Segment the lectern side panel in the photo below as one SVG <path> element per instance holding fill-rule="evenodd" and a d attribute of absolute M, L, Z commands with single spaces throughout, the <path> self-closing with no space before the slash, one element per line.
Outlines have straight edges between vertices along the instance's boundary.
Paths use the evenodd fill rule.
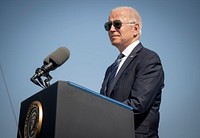
<path fill-rule="evenodd" d="M 134 138 L 134 121 L 133 112 L 114 103 L 84 91 L 73 86 L 69 85 L 65 82 L 59 82 L 58 96 L 57 103 L 56 130 L 55 138 L 60 138 L 64 137 L 69 138 Z"/>
<path fill-rule="evenodd" d="M 19 124 L 20 131 L 22 135 L 22 138 L 25 136 L 24 135 L 24 130 L 25 120 L 27 116 L 28 111 L 30 108 L 31 103 L 32 103 L 35 101 L 39 101 L 41 104 L 43 113 L 41 130 L 39 134 L 39 137 L 46 138 L 54 138 L 55 132 L 55 120 L 56 112 L 57 88 L 57 84 L 54 84 L 48 88 L 41 91 L 35 94 L 22 102 L 21 105 L 20 113 Z M 18 138 L 21 138 L 19 135 L 19 132 L 18 134 Z"/>

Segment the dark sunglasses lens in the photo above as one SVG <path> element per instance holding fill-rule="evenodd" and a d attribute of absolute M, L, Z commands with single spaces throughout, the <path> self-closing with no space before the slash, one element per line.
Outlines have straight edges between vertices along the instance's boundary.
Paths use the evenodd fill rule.
<path fill-rule="evenodd" d="M 109 31 L 111 27 L 112 23 L 113 22 L 106 22 L 104 25 L 106 31 Z"/>
<path fill-rule="evenodd" d="M 114 27 L 118 29 L 120 29 L 122 26 L 122 22 L 120 20 L 116 20 L 112 22 L 110 21 L 111 22 L 106 22 L 104 25 L 106 31 L 109 31 L 111 29 L 112 23 Z"/>
<path fill-rule="evenodd" d="M 122 22 L 119 20 L 117 20 L 113 22 L 114 27 L 118 29 L 120 29 L 122 25 Z"/>

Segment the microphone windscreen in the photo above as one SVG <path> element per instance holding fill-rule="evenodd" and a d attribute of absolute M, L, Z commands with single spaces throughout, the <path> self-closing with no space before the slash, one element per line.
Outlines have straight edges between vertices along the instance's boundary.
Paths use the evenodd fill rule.
<path fill-rule="evenodd" d="M 55 67 L 59 67 L 60 66 L 69 58 L 70 54 L 70 52 L 68 48 L 64 47 L 61 47 L 57 49 L 45 58 L 43 62 L 45 63 L 43 64 L 47 64 L 51 62 L 53 63 Z"/>

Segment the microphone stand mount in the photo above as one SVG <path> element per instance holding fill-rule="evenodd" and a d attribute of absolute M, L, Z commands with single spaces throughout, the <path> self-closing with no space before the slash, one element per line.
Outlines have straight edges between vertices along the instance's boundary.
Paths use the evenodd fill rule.
<path fill-rule="evenodd" d="M 44 70 L 41 68 L 37 68 L 35 72 L 35 75 L 32 75 L 34 76 L 29 79 L 35 84 L 39 86 L 44 89 L 50 86 L 50 82 L 52 78 L 50 74 L 48 73 L 50 72 L 46 72 L 45 74 L 45 70 Z"/>

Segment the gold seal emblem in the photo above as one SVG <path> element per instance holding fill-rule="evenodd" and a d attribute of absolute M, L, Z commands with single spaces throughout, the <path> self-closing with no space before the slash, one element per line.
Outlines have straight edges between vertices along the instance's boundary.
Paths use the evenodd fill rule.
<path fill-rule="evenodd" d="M 33 101 L 29 107 L 26 117 L 24 127 L 24 138 L 37 138 L 39 136 L 42 124 L 43 112 L 41 103 L 38 101 Z"/>

